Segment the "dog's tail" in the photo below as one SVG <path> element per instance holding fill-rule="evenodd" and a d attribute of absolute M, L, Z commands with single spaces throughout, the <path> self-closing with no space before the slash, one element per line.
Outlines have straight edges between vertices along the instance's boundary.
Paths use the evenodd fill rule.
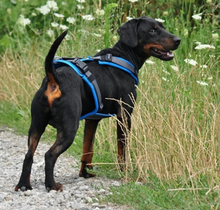
<path fill-rule="evenodd" d="M 68 31 L 67 29 L 66 31 L 65 31 L 55 40 L 50 49 L 46 57 L 45 62 L 45 68 L 46 74 L 48 78 L 49 82 L 51 79 L 51 75 L 53 76 L 57 83 L 58 81 L 59 80 L 55 77 L 57 77 L 54 69 L 53 60 L 56 52 L 60 44 L 66 35 Z"/>
<path fill-rule="evenodd" d="M 53 61 L 55 54 L 60 44 L 66 35 L 68 31 L 65 31 L 55 40 L 50 49 L 46 57 L 45 62 L 45 68 L 46 74 L 48 81 L 47 89 L 45 92 L 46 97 L 47 95 L 49 106 L 52 107 L 52 104 L 55 99 L 61 97 L 61 92 L 59 88 L 59 80 L 57 77 L 57 76 L 56 72 L 54 68 Z"/>

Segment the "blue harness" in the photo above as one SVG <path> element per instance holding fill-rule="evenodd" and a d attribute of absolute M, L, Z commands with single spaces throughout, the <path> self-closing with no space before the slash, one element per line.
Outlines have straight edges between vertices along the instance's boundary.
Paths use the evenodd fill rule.
<path fill-rule="evenodd" d="M 87 118 L 88 119 L 99 119 L 114 116 L 114 114 L 106 114 L 100 113 L 98 112 L 102 110 L 103 106 L 101 97 L 101 93 L 99 87 L 93 74 L 90 72 L 86 62 L 97 60 L 100 65 L 108 65 L 119 69 L 124 71 L 134 78 L 137 85 L 138 85 L 137 71 L 136 71 L 134 66 L 128 61 L 124 59 L 119 57 L 113 56 L 110 54 L 108 54 L 104 56 L 90 57 L 81 59 L 82 58 L 58 58 L 54 59 L 53 63 L 55 68 L 56 69 L 64 65 L 67 65 L 71 67 L 82 79 L 90 88 L 93 95 L 95 105 L 95 109 L 92 111 L 80 117 L 80 120 Z"/>

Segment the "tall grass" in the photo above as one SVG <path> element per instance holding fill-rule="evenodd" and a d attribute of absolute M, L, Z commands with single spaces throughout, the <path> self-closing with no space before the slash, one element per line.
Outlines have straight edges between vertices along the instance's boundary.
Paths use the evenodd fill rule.
<path fill-rule="evenodd" d="M 134 17 L 142 14 L 146 14 L 153 17 L 162 18 L 167 29 L 182 38 L 181 45 L 175 53 L 175 59 L 170 62 L 164 62 L 151 58 L 152 63 L 145 63 L 139 74 L 140 85 L 137 89 L 138 93 L 138 99 L 134 107 L 134 112 L 132 116 L 132 126 L 127 144 L 127 156 L 125 176 L 126 180 L 136 180 L 146 182 L 148 177 L 153 173 L 161 180 L 173 180 L 182 179 L 188 188 L 194 188 L 201 187 L 201 179 L 205 177 L 208 189 L 219 185 L 220 119 L 220 84 L 219 80 L 220 76 L 219 65 L 220 58 L 219 47 L 219 38 L 215 38 L 219 33 L 219 18 L 216 12 L 220 9 L 217 1 L 210 3 L 205 3 L 199 7 L 195 6 L 194 1 L 169 1 L 165 3 L 159 0 L 157 4 L 145 1 L 141 3 L 131 3 L 125 4 L 125 1 L 119 1 L 120 8 L 115 8 L 115 4 L 111 5 L 112 11 L 108 11 L 110 15 L 108 22 L 106 18 L 96 17 L 94 21 L 87 22 L 81 18 L 83 14 L 95 13 L 95 9 L 105 9 L 103 5 L 107 7 L 108 1 L 95 1 L 94 6 L 86 7 L 80 15 L 78 9 L 74 15 L 66 6 L 62 13 L 77 16 L 77 24 L 69 28 L 69 39 L 63 42 L 57 54 L 63 56 L 79 56 L 84 57 L 95 54 L 97 50 L 113 44 L 116 37 L 116 28 L 127 16 Z M 60 29 L 51 38 L 46 35 L 49 20 L 55 20 L 54 15 L 51 19 L 44 19 L 46 25 L 42 29 L 26 28 L 23 34 L 15 35 L 20 32 L 13 29 L 14 37 L 10 37 L 10 33 L 3 37 L 8 40 L 12 39 L 12 46 L 8 43 L 4 45 L 0 42 L 1 46 L 8 47 L 2 54 L 0 60 L 0 101 L 9 101 L 27 112 L 34 94 L 39 87 L 44 74 L 43 64 L 45 56 L 53 40 Z M 116 132 L 115 118 L 103 120 L 100 124 L 96 138 L 95 152 L 94 157 L 97 164 L 106 166 L 106 164 L 111 165 L 111 170 L 115 170 L 117 166 Z M 216 47 L 209 49 L 195 50 L 199 42 Z M 195 20 L 190 17 L 197 13 L 202 13 L 203 20 Z M 198 63 L 194 66 L 184 59 L 192 59 Z M 179 8 L 178 12 L 172 7 L 167 7 L 175 3 Z M 72 8 L 76 4 L 68 1 Z M 63 19 L 60 23 L 66 23 Z M 118 13 L 124 11 L 123 15 Z"/>

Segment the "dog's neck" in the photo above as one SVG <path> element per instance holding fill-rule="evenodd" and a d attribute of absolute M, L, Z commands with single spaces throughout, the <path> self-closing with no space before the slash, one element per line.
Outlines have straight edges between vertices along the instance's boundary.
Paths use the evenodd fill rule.
<path fill-rule="evenodd" d="M 146 60 L 147 58 L 140 55 L 138 47 L 132 48 L 123 43 L 124 42 L 118 41 L 113 48 L 114 49 L 118 52 L 120 53 L 121 57 L 122 57 L 128 60 L 139 70 L 142 66 Z"/>
<path fill-rule="evenodd" d="M 138 71 L 140 69 L 148 57 L 141 57 L 139 52 L 138 47 L 134 48 L 132 48 L 123 43 L 124 42 L 119 41 L 112 47 L 114 48 L 107 48 L 99 52 L 97 55 L 102 55 L 110 53 L 111 55 L 121 57 L 131 62 L 135 67 Z"/>

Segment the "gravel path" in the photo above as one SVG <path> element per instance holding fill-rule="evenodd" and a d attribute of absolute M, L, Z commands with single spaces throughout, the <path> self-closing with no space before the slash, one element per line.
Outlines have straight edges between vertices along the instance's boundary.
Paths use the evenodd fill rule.
<path fill-rule="evenodd" d="M 98 203 L 97 196 L 104 196 L 110 193 L 109 188 L 111 186 L 120 186 L 120 182 L 118 181 L 100 178 L 98 177 L 89 179 L 79 178 L 78 176 L 79 166 L 78 161 L 73 157 L 69 157 L 63 154 L 58 160 L 55 167 L 55 177 L 56 181 L 61 182 L 64 186 L 63 192 L 52 191 L 48 193 L 45 188 L 44 183 L 44 155 L 51 145 L 40 142 L 34 157 L 34 163 L 32 169 L 31 183 L 34 190 L 23 192 L 19 191 L 15 193 L 14 189 L 19 180 L 24 157 L 27 150 L 27 136 L 18 136 L 14 134 L 12 130 L 6 129 L 0 127 L 0 209 L 3 210 L 45 210 L 49 208 L 51 210 L 60 210 L 58 209 L 67 210 L 71 209 L 88 210 L 93 210 L 106 209 L 111 210 L 128 209 L 128 207 L 117 206 L 113 204 L 102 204 Z"/>

